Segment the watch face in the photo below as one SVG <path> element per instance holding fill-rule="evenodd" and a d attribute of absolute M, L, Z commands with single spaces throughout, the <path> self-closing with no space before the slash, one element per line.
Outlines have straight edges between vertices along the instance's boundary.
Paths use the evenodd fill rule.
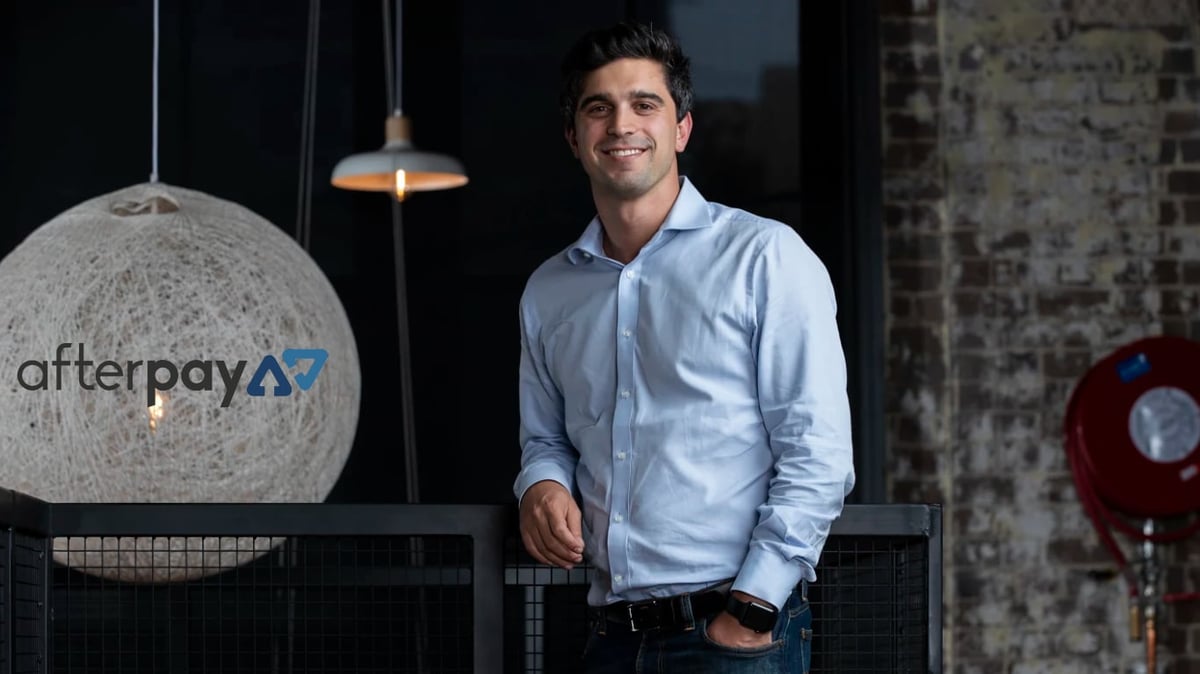
<path fill-rule="evenodd" d="M 773 609 L 753 602 L 749 602 L 742 621 L 743 625 L 757 632 L 765 632 L 772 631 L 775 626 L 777 618 L 777 612 Z"/>
<path fill-rule="evenodd" d="M 743 602 L 731 596 L 728 603 L 727 610 L 737 618 L 740 624 L 747 628 L 761 633 L 772 631 L 777 623 L 778 611 L 768 606 L 754 602 Z"/>

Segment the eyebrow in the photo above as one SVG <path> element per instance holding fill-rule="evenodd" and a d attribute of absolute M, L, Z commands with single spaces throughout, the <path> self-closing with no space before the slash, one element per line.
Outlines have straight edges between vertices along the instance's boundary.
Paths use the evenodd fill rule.
<path fill-rule="evenodd" d="M 651 91 L 636 90 L 631 92 L 628 97 L 631 100 L 651 100 L 660 104 L 664 104 L 664 99 L 657 94 Z M 579 110 L 594 102 L 612 103 L 612 97 L 606 94 L 592 94 L 582 99 L 579 104 Z"/>

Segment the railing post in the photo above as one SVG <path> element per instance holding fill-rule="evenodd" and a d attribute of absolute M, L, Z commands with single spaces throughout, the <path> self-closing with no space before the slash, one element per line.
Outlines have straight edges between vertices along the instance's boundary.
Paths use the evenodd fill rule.
<path fill-rule="evenodd" d="M 928 538 L 929 553 L 928 578 L 929 661 L 931 674 L 941 674 L 943 669 L 943 649 L 942 638 L 943 624 L 942 613 L 943 591 L 943 564 L 942 509 L 940 505 L 931 505 Z"/>
<path fill-rule="evenodd" d="M 504 564 L 503 553 L 505 537 L 505 521 L 504 511 L 494 508 L 475 529 L 473 540 L 473 615 L 473 671 L 479 674 L 501 673 L 504 665 L 503 645 L 504 625 Z"/>
<path fill-rule="evenodd" d="M 4 516 L 0 520 L 0 524 L 6 524 L 1 535 L 4 541 L 3 556 L 3 571 L 0 575 L 0 633 L 0 646 L 3 650 L 3 656 L 0 660 L 0 674 L 12 674 L 15 655 L 14 603 L 12 598 L 14 584 L 13 569 L 13 561 L 14 528 L 7 522 L 10 509 L 6 504 L 0 512 Z"/>
<path fill-rule="evenodd" d="M 52 626 L 53 610 L 52 603 L 51 572 L 53 549 L 53 540 L 47 533 L 42 539 L 42 549 L 40 569 L 43 595 L 41 621 L 42 625 L 41 656 L 41 674 L 48 674 L 53 671 L 52 666 L 52 647 L 53 637 Z"/>

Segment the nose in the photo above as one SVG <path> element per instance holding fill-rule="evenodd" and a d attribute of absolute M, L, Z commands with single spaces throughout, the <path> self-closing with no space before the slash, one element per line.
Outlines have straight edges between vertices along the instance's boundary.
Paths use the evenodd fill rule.
<path fill-rule="evenodd" d="M 635 128 L 635 116 L 633 111 L 624 106 L 617 106 L 610 119 L 610 125 L 608 131 L 609 135 L 618 136 L 622 136 L 632 134 Z"/>

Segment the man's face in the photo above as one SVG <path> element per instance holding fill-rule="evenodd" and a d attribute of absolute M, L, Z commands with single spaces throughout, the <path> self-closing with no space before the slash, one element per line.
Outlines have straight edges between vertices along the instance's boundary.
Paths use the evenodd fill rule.
<path fill-rule="evenodd" d="M 677 180 L 676 154 L 686 147 L 692 125 L 690 113 L 678 123 L 676 107 L 668 89 L 662 64 L 648 59 L 620 59 L 591 72 L 585 79 L 575 115 L 574 128 L 566 132 L 567 141 L 589 177 L 594 191 L 625 200 L 634 199 L 647 193 L 666 179 Z"/>

